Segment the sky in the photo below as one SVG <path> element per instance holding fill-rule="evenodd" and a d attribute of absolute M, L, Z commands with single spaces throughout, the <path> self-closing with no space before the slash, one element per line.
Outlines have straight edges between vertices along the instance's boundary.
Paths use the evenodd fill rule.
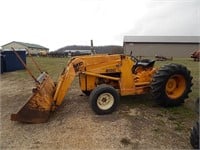
<path fill-rule="evenodd" d="M 93 39 L 94 46 L 105 45 L 123 45 L 123 37 L 126 35 L 131 35 L 133 36 L 138 35 L 143 36 L 147 35 L 156 36 L 160 35 L 175 36 L 200 36 L 200 0 L 0 0 L 0 20 L 1 18 L 0 27 L 0 46 L 8 43 L 12 41 L 17 41 L 38 44 L 47 47 L 52 51 L 68 45 L 90 45 L 90 40 Z"/>

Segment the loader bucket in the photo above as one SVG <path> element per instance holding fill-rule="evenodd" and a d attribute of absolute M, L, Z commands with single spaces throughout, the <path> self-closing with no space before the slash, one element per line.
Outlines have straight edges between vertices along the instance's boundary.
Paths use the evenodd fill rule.
<path fill-rule="evenodd" d="M 42 123 L 47 122 L 47 121 L 49 117 L 53 102 L 53 96 L 55 92 L 55 85 L 53 81 L 49 75 L 45 73 L 42 73 L 37 79 L 36 86 L 37 87 L 33 89 L 33 94 L 29 99 L 28 101 L 21 109 L 17 114 L 13 114 L 11 115 L 11 119 L 12 121 L 16 121 L 28 123 Z"/>

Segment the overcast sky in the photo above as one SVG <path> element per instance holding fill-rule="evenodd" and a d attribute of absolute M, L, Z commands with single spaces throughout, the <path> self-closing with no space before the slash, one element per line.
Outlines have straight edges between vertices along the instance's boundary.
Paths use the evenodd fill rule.
<path fill-rule="evenodd" d="M 123 37 L 126 35 L 177 35 L 200 36 L 200 0 L 0 0 L 0 17 L 1 21 L 0 26 L 0 46 L 12 41 L 18 41 L 38 44 L 50 48 L 51 51 L 67 45 L 90 45 L 90 40 L 94 39 L 94 45 L 123 45 Z"/>

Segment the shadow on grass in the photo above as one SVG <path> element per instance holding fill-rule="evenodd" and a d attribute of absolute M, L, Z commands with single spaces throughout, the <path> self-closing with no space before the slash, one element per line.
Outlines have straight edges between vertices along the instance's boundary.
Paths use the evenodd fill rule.
<path fill-rule="evenodd" d="M 143 95 L 127 96 L 125 96 L 121 97 L 121 99 L 120 103 L 126 105 L 128 105 L 130 107 L 135 107 L 141 105 L 150 106 L 154 106 L 156 105 L 151 95 L 149 94 L 145 94 Z"/>
<path fill-rule="evenodd" d="M 161 110 L 163 114 L 170 114 L 169 120 L 175 120 L 179 118 L 179 119 L 190 118 L 194 117 L 195 115 L 195 111 L 192 110 L 188 108 L 184 105 L 180 105 L 182 106 L 174 107 L 163 108 L 159 109 Z"/>
<path fill-rule="evenodd" d="M 186 120 L 190 118 L 196 118 L 195 111 L 188 107 L 186 103 L 182 105 L 174 107 L 163 107 L 157 104 L 150 94 L 144 94 L 146 95 L 128 96 L 121 97 L 120 105 L 124 106 L 128 106 L 130 108 L 135 108 L 143 106 L 147 108 L 148 107 L 155 107 L 153 108 L 161 113 L 157 114 L 157 115 L 161 117 L 164 116 L 168 116 L 168 119 L 172 121 L 177 120 L 177 121 L 182 120 Z"/>

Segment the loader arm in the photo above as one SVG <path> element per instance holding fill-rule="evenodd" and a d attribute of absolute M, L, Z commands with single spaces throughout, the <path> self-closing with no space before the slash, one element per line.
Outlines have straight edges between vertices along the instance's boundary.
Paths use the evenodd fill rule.
<path fill-rule="evenodd" d="M 70 59 L 60 76 L 57 83 L 54 96 L 53 95 L 53 100 L 54 102 L 52 106 L 52 111 L 56 109 L 59 105 L 61 105 L 64 99 L 64 98 L 68 91 L 76 75 L 80 74 L 80 73 L 91 76 L 96 77 L 106 78 L 109 79 L 119 81 L 119 78 L 112 77 L 104 75 L 103 75 L 99 72 L 106 72 L 104 71 L 108 68 L 106 67 L 114 66 L 115 69 L 121 60 L 121 56 L 119 55 L 114 56 L 113 58 L 108 55 L 97 55 L 92 57 L 90 56 L 72 57 L 74 58 Z M 86 67 L 90 67 L 87 70 L 86 72 Z M 109 60 L 109 64 L 108 62 Z"/>
<path fill-rule="evenodd" d="M 81 59 L 77 58 L 72 58 L 68 63 L 66 67 L 63 71 L 61 75 L 58 80 L 58 82 L 56 86 L 56 90 L 53 98 L 55 103 L 54 104 L 53 108 L 52 106 L 52 110 L 53 110 L 57 107 L 63 102 L 64 98 L 68 91 L 71 86 L 72 83 L 77 73 L 81 72 L 82 71 L 84 67 L 83 66 L 83 61 Z"/>

